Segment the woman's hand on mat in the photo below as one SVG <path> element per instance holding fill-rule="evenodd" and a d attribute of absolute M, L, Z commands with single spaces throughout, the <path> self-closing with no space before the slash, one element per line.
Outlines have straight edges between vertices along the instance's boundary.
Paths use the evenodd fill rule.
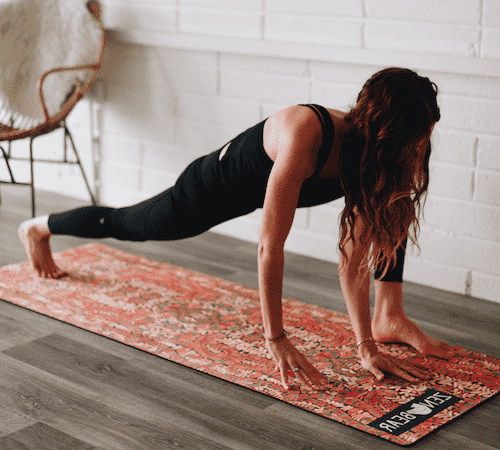
<path fill-rule="evenodd" d="M 276 363 L 276 370 L 280 372 L 283 386 L 285 389 L 289 389 L 288 380 L 290 375 L 295 376 L 301 385 L 308 390 L 321 390 L 327 388 L 330 383 L 329 379 L 315 368 L 300 351 L 296 349 L 286 336 L 276 341 L 266 341 L 267 349 Z"/>
<path fill-rule="evenodd" d="M 384 372 L 392 374 L 411 382 L 417 382 L 430 379 L 430 375 L 425 369 L 407 361 L 396 358 L 379 352 L 374 341 L 368 341 L 359 346 L 358 352 L 360 357 L 362 366 L 373 374 L 380 382 L 384 377 Z"/>

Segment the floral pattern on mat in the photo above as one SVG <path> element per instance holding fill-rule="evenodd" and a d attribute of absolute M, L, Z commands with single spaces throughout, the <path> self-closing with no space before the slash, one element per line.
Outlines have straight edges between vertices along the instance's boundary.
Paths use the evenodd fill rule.
<path fill-rule="evenodd" d="M 93 243 L 55 254 L 55 261 L 70 275 L 58 280 L 36 280 L 27 262 L 14 264 L 0 269 L 0 298 L 170 360 L 273 397 L 306 410 L 402 445 L 410 444 L 500 391 L 500 359 L 454 347 L 458 354 L 448 361 L 422 356 L 406 345 L 379 345 L 380 351 L 424 365 L 435 375 L 431 380 L 414 384 L 389 375 L 380 383 L 360 365 L 356 356 L 355 341 L 348 316 L 289 299 L 283 299 L 284 319 L 289 338 L 332 382 L 332 390 L 314 393 L 306 392 L 293 383 L 289 391 L 285 390 L 264 345 L 258 291 L 216 278 L 130 254 L 97 243 Z M 428 389 L 434 389 L 463 399 L 398 436 L 370 427 L 369 423 L 419 396 Z"/>

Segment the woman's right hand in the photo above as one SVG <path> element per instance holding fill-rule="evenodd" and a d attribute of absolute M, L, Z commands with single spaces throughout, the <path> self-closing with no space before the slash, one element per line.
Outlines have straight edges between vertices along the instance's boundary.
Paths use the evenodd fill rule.
<path fill-rule="evenodd" d="M 280 372 L 282 382 L 284 389 L 289 389 L 288 379 L 290 375 L 295 376 L 301 385 L 308 390 L 320 390 L 328 388 L 331 383 L 329 379 L 315 368 L 300 351 L 296 349 L 286 336 L 279 339 L 271 341 L 266 339 L 266 345 L 269 352 L 276 363 L 276 370 Z"/>

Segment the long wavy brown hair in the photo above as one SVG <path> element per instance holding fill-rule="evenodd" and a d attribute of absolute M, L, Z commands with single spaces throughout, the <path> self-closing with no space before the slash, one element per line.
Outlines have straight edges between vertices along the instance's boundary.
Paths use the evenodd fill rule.
<path fill-rule="evenodd" d="M 368 270 L 383 268 L 382 277 L 395 264 L 397 251 L 408 236 L 418 248 L 419 216 L 424 203 L 429 181 L 429 162 L 431 151 L 430 135 L 433 126 L 441 117 L 436 97 L 438 90 L 434 83 L 410 70 L 401 68 L 388 68 L 374 74 L 365 84 L 358 96 L 357 103 L 344 117 L 348 127 L 346 138 L 343 142 L 340 155 L 341 180 L 345 195 L 345 206 L 340 219 L 341 229 L 339 247 L 342 254 L 347 259 L 345 247 L 351 238 L 355 242 L 356 238 L 352 232 L 356 220 L 361 220 L 364 225 L 362 234 L 358 238 L 366 250 L 367 258 L 364 267 Z"/>

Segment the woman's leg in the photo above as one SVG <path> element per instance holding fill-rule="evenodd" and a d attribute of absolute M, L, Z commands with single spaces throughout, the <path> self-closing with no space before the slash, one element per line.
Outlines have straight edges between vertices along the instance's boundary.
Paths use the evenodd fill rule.
<path fill-rule="evenodd" d="M 425 333 L 412 321 L 406 316 L 403 306 L 402 282 L 394 282 L 375 280 L 375 307 L 372 322 L 372 334 L 374 339 L 378 342 L 398 342 L 405 343 L 410 345 L 423 354 L 446 358 L 450 356 L 448 352 L 452 351 L 452 347 L 448 344 L 442 341 L 432 338 Z"/>
<path fill-rule="evenodd" d="M 377 280 L 391 282 L 402 282 L 403 278 L 403 274 L 407 242 L 407 237 L 403 242 L 403 246 L 398 248 L 396 252 L 397 254 L 396 264 L 387 271 L 386 275 L 382 279 L 381 277 L 383 273 L 384 267 L 380 265 L 376 269 L 374 278 Z"/>
<path fill-rule="evenodd" d="M 98 206 L 83 207 L 61 213 L 38 217 L 23 222 L 18 230 L 20 238 L 24 245 L 32 267 L 39 276 L 47 278 L 55 278 L 65 275 L 54 262 L 50 248 L 50 237 L 55 234 L 97 239 L 110 237 L 122 240 L 134 241 L 157 240 L 173 240 L 195 235 L 197 230 L 193 230 L 192 223 L 202 226 L 201 221 L 183 220 L 183 212 L 179 210 L 175 221 L 176 213 L 172 196 L 172 187 L 166 191 L 150 199 L 133 206 L 118 209 Z"/>
<path fill-rule="evenodd" d="M 65 274 L 58 268 L 53 259 L 49 240 L 52 235 L 68 235 L 85 238 L 92 238 L 96 239 L 110 237 L 122 240 L 135 241 L 156 240 L 170 240 L 187 236 L 179 232 L 179 223 L 176 230 L 171 226 L 172 233 L 168 232 L 169 228 L 165 226 L 159 226 L 148 232 L 148 221 L 156 221 L 161 225 L 162 214 L 168 217 L 169 207 L 162 211 L 161 203 L 169 205 L 170 192 L 168 190 L 161 194 L 137 205 L 120 209 L 96 206 L 84 207 L 48 216 L 37 217 L 23 222 L 19 228 L 18 233 L 26 251 L 33 269 L 39 276 L 47 278 L 56 278 Z M 189 226 L 185 227 L 186 235 Z"/>
<path fill-rule="evenodd" d="M 452 350 L 450 345 L 429 336 L 425 333 L 412 321 L 406 315 L 403 308 L 402 279 L 406 251 L 407 239 L 404 240 L 403 247 L 397 250 L 397 262 L 387 273 L 382 279 L 383 268 L 378 266 L 375 275 L 375 308 L 372 323 L 372 336 L 378 342 L 399 342 L 408 344 L 423 353 L 439 357 L 448 357 L 447 352 Z"/>
<path fill-rule="evenodd" d="M 86 207 L 29 220 L 20 225 L 19 233 L 33 268 L 42 277 L 59 277 L 62 273 L 53 260 L 50 249 L 49 239 L 53 234 L 69 235 L 86 238 L 100 238 L 111 237 L 122 240 L 136 241 L 157 240 L 173 240 L 187 238 L 200 234 L 218 224 L 236 217 L 250 213 L 257 208 L 260 200 L 248 194 L 259 190 L 253 189 L 250 182 L 243 180 L 240 187 L 226 184 L 220 167 L 219 150 L 192 162 L 179 177 L 175 185 L 150 199 L 129 207 L 119 209 L 96 206 Z M 257 183 L 263 183 L 256 176 L 250 176 Z"/>

